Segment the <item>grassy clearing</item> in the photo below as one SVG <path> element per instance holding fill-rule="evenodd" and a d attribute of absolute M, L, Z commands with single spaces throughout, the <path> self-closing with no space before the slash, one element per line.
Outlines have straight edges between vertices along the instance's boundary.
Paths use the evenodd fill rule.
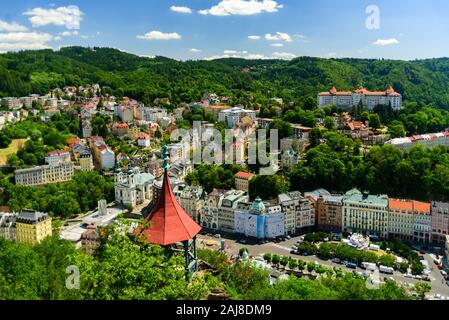
<path fill-rule="evenodd" d="M 14 139 L 8 147 L 3 149 L 0 149 L 0 165 L 5 165 L 7 160 L 7 156 L 15 153 L 23 146 L 27 139 Z"/>

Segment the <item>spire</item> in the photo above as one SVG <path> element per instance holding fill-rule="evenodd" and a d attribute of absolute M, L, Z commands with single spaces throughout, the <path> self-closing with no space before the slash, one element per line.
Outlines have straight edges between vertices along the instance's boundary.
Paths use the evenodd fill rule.
<path fill-rule="evenodd" d="M 163 164 L 163 168 L 165 171 L 169 169 L 170 165 L 169 164 L 169 154 L 166 143 L 164 144 L 162 148 L 162 154 Z"/>
<path fill-rule="evenodd" d="M 162 190 L 161 190 L 157 204 L 144 221 L 149 222 L 149 227 L 141 227 L 135 230 L 135 234 L 143 234 L 149 243 L 167 246 L 192 239 L 200 232 L 201 228 L 185 211 L 178 202 L 174 195 L 171 187 L 167 169 L 169 168 L 167 147 L 164 144 L 162 153 L 164 162 L 163 166 L 164 170 Z"/>

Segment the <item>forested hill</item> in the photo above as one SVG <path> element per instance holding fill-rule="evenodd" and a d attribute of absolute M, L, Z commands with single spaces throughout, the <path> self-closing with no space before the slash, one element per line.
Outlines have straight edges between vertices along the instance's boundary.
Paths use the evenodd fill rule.
<path fill-rule="evenodd" d="M 308 96 L 316 97 L 317 92 L 327 90 L 334 85 L 340 90 L 351 90 L 361 85 L 370 90 L 383 90 L 389 85 L 393 85 L 396 90 L 403 94 L 405 100 L 425 103 L 449 109 L 449 59 L 445 58 L 412 61 L 353 59 L 327 59 L 303 57 L 288 61 L 268 60 L 223 59 L 211 61 L 190 61 L 182 62 L 162 57 L 146 58 L 107 48 L 66 47 L 59 51 L 45 50 L 0 54 L 0 96 L 21 96 L 33 93 L 46 93 L 51 89 L 68 85 L 81 85 L 95 83 L 110 87 L 115 95 L 126 95 L 150 103 L 157 97 L 169 97 L 173 104 L 199 100 L 205 92 L 215 92 L 222 95 L 237 97 L 235 102 L 243 102 L 250 105 L 256 103 L 266 104 L 269 98 L 279 97 L 287 101 L 293 101 Z"/>

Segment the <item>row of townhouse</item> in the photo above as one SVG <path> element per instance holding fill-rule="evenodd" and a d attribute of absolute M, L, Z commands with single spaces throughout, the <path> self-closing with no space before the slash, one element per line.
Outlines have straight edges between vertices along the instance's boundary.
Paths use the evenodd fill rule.
<path fill-rule="evenodd" d="M 298 192 L 293 192 L 279 195 L 278 199 L 264 203 L 259 197 L 253 202 L 249 202 L 249 198 L 247 192 L 240 190 L 213 190 L 205 199 L 201 210 L 200 223 L 205 229 L 213 230 L 215 232 L 236 233 L 260 239 L 273 238 L 280 236 L 296 234 L 299 230 L 303 231 L 315 227 L 315 210 L 313 204 Z"/>
<path fill-rule="evenodd" d="M 407 241 L 422 243 L 443 243 L 449 232 L 449 203 L 436 202 L 430 203 L 400 199 L 393 199 L 385 195 L 374 195 L 354 189 L 349 191 L 344 195 L 332 195 L 325 190 L 320 189 L 305 195 L 314 203 L 316 211 L 316 227 L 321 230 L 352 232 L 362 233 L 383 238 L 397 238 Z"/>

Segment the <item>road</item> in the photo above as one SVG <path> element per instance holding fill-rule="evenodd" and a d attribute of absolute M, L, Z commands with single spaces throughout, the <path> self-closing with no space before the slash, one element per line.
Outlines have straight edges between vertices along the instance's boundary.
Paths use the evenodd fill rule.
<path fill-rule="evenodd" d="M 250 256 L 256 257 L 258 256 L 262 256 L 266 253 L 276 254 L 280 256 L 285 256 L 303 260 L 307 262 L 317 262 L 321 265 L 332 268 L 335 267 L 339 268 L 346 272 L 353 272 L 353 270 L 343 265 L 334 263 L 330 260 L 323 260 L 315 256 L 298 256 L 300 255 L 290 253 L 291 247 L 298 241 L 299 237 L 298 237 L 279 243 L 275 243 L 271 242 L 260 245 L 242 244 L 238 243 L 234 240 L 229 239 L 225 239 L 227 246 L 225 252 L 231 256 L 239 253 L 239 250 L 244 247 L 248 249 Z M 444 279 L 435 265 L 432 258 L 429 254 L 426 254 L 424 258 L 428 261 L 431 268 L 430 283 L 432 288 L 431 295 L 439 294 L 446 297 L 449 297 L 449 286 L 443 281 Z M 386 277 L 391 277 L 397 282 L 410 287 L 416 284 L 419 280 L 404 277 L 404 275 L 396 271 L 393 275 L 380 274 L 381 281 Z M 207 248 L 206 241 L 213 241 L 217 244 L 209 247 L 213 249 L 218 249 L 220 240 L 216 238 L 202 235 L 198 237 L 199 239 L 199 248 Z M 356 272 L 363 272 L 366 270 L 357 267 Z"/>

